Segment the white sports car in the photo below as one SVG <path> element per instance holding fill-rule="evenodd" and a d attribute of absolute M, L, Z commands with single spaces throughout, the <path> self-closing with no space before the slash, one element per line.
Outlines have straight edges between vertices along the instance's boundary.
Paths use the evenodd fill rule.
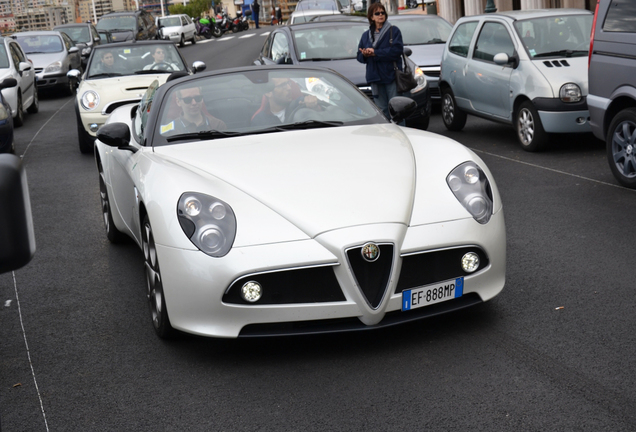
<path fill-rule="evenodd" d="M 273 67 L 235 69 L 195 75 L 150 86 L 140 103 L 117 108 L 97 134 L 96 155 L 106 236 L 114 243 L 130 236 L 144 251 L 148 298 L 155 330 L 160 337 L 169 337 L 176 330 L 200 335 L 229 338 L 333 332 L 374 329 L 459 309 L 489 300 L 504 288 L 506 260 L 505 226 L 501 200 L 494 179 L 484 162 L 470 150 L 449 138 L 389 123 L 377 108 L 346 79 L 330 70 L 277 65 Z M 397 97 L 390 102 L 394 122 L 398 122 L 417 108 L 411 99 Z"/>
<path fill-rule="evenodd" d="M 187 74 L 204 70 L 206 64 L 196 61 L 190 70 L 174 44 L 168 41 L 134 41 L 96 46 L 92 53 L 83 76 L 79 70 L 68 71 L 68 77 L 79 81 L 75 104 L 79 146 L 81 153 L 93 153 L 96 130 L 103 125 L 108 117 L 117 107 L 139 101 L 150 84 L 156 80 L 163 83 L 174 73 Z"/>

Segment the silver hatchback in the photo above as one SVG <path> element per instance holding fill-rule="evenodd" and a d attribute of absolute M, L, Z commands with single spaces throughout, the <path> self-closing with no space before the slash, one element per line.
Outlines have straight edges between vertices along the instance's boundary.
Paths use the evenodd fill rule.
<path fill-rule="evenodd" d="M 547 9 L 515 11 L 460 18 L 455 25 L 442 57 L 440 84 L 442 95 L 442 118 L 448 130 L 460 130 L 465 126 L 467 113 L 516 127 L 519 142 L 525 151 L 539 151 L 548 143 L 548 133 L 567 133 L 590 132 L 589 115 L 586 99 L 588 90 L 587 67 L 589 44 L 593 15 L 588 11 L 577 9 Z"/>

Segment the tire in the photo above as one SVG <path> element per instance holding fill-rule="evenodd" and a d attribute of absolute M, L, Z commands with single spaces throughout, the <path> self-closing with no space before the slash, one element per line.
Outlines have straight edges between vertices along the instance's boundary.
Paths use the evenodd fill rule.
<path fill-rule="evenodd" d="M 222 30 L 217 26 L 215 26 L 212 31 L 212 36 L 215 36 L 213 37 L 218 38 L 222 36 L 223 34 Z"/>
<path fill-rule="evenodd" d="M 116 228 L 113 221 L 110 202 L 104 177 L 103 169 L 100 162 L 98 165 L 99 173 L 99 179 L 100 199 L 104 224 L 106 235 L 109 241 L 114 244 L 124 243 L 127 240 L 127 236 Z"/>
<path fill-rule="evenodd" d="M 85 130 L 81 120 L 78 107 L 76 105 L 76 121 L 78 136 L 79 149 L 82 154 L 92 154 L 94 151 L 94 138 Z"/>
<path fill-rule="evenodd" d="M 146 281 L 147 295 L 153 326 L 157 334 L 160 338 L 165 339 L 173 337 L 175 332 L 171 325 L 163 291 L 162 281 L 153 232 L 149 220 L 148 216 L 145 215 L 142 226 L 142 247 L 144 255 L 144 266 Z"/>
<path fill-rule="evenodd" d="M 22 96 L 20 92 L 18 92 L 17 103 L 17 113 L 14 119 L 13 120 L 14 127 L 21 127 L 24 123 L 24 112 L 22 100 Z"/>
<path fill-rule="evenodd" d="M 27 112 L 33 114 L 38 113 L 39 109 L 39 98 L 37 88 L 34 88 L 34 94 L 32 104 L 27 108 Z M 35 87 L 35 82 L 34 85 Z"/>
<path fill-rule="evenodd" d="M 443 123 L 449 131 L 458 131 L 462 130 L 466 123 L 467 119 L 467 114 L 457 107 L 452 90 L 446 88 L 442 90 L 441 106 Z"/>
<path fill-rule="evenodd" d="M 231 28 L 232 33 L 236 33 L 240 30 L 239 29 L 237 25 L 233 25 Z"/>
<path fill-rule="evenodd" d="M 538 112 L 531 101 L 524 101 L 515 114 L 515 126 L 519 143 L 524 150 L 530 152 L 535 152 L 543 150 L 546 146 L 548 141 L 548 136 L 543 127 Z"/>
<path fill-rule="evenodd" d="M 179 45 L 179 47 L 184 47 L 185 45 L 185 41 L 184 36 L 185 35 L 181 34 Z"/>
<path fill-rule="evenodd" d="M 611 171 L 620 184 L 628 188 L 636 189 L 636 108 L 628 108 L 619 112 L 612 120 L 609 127 L 606 139 L 606 148 L 607 156 Z"/>
<path fill-rule="evenodd" d="M 196 43 L 196 34 L 197 33 L 193 34 L 193 36 L 191 40 L 192 45 L 195 45 Z"/>
<path fill-rule="evenodd" d="M 211 30 L 205 30 L 203 34 L 203 36 L 207 39 L 211 39 L 212 35 L 210 31 Z"/>

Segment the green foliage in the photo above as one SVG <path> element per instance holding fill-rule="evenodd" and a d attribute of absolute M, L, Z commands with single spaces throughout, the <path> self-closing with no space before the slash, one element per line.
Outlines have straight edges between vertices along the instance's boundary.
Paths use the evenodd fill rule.
<path fill-rule="evenodd" d="M 168 8 L 170 14 L 186 14 L 192 17 L 200 17 L 205 14 L 208 14 L 212 6 L 212 2 L 209 0 L 191 0 L 185 7 L 182 3 L 170 5 Z"/>

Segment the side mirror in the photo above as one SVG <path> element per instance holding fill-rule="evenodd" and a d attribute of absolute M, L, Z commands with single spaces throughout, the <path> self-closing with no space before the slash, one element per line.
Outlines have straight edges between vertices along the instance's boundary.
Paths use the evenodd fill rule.
<path fill-rule="evenodd" d="M 509 64 L 514 68 L 518 67 L 519 61 L 519 60 L 517 56 L 513 54 L 514 55 L 510 57 L 505 53 L 498 53 L 492 58 L 496 65 L 505 66 Z"/>
<path fill-rule="evenodd" d="M 75 46 L 72 47 L 68 50 L 69 54 L 75 53 L 79 52 L 79 48 Z"/>
<path fill-rule="evenodd" d="M 131 136 L 129 128 L 125 123 L 117 122 L 114 123 L 110 123 L 103 126 L 97 131 L 96 135 L 98 140 L 109 146 L 125 150 L 138 151 L 133 147 L 129 146 Z"/>
<path fill-rule="evenodd" d="M 194 63 L 193 61 L 192 67 L 194 71 L 194 73 L 203 72 L 207 67 L 205 63 L 201 61 L 195 61 Z"/>
<path fill-rule="evenodd" d="M 0 154 L 0 200 L 3 204 L 0 208 L 0 273 L 11 271 L 23 267 L 31 260 L 36 250 L 35 237 L 26 175 L 19 157 L 11 154 Z"/>
<path fill-rule="evenodd" d="M 406 47 L 404 47 L 403 51 L 405 56 L 407 56 L 408 57 L 412 55 L 412 50 L 410 48 Z"/>
<path fill-rule="evenodd" d="M 410 116 L 417 108 L 417 103 L 412 99 L 405 97 L 400 96 L 396 96 L 389 101 L 389 112 L 391 119 L 394 123 L 399 123 L 403 120 Z"/>
<path fill-rule="evenodd" d="M 10 88 L 18 86 L 17 85 L 17 80 L 14 78 L 7 78 L 0 82 L 0 89 Z"/>
<path fill-rule="evenodd" d="M 72 69 L 67 72 L 67 77 L 76 79 L 79 81 L 81 77 L 81 73 L 80 71 L 76 69 Z"/>
<path fill-rule="evenodd" d="M 92 40 L 96 43 L 100 43 L 101 42 L 101 38 L 100 37 L 96 37 Z"/>
<path fill-rule="evenodd" d="M 31 64 L 27 62 L 20 62 L 18 67 L 20 74 L 25 71 L 31 70 L 32 68 Z"/>

